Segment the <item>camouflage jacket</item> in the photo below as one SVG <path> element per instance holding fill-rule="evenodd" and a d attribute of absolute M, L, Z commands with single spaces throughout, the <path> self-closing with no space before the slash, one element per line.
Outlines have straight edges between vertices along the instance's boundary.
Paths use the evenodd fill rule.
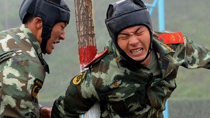
<path fill-rule="evenodd" d="M 165 108 L 165 103 L 172 93 L 176 87 L 176 82 L 175 80 L 179 66 L 183 66 L 186 68 L 205 68 L 210 69 L 210 54 L 209 50 L 202 47 L 198 45 L 194 44 L 185 37 L 180 37 L 184 40 L 182 43 L 166 45 L 162 40 L 158 40 L 158 36 L 162 33 L 167 34 L 166 32 L 155 32 L 153 39 L 153 49 L 157 55 L 160 70 L 162 74 L 159 76 L 154 77 L 150 70 L 144 67 L 132 64 L 122 59 L 114 46 L 111 40 L 108 45 L 108 50 L 100 59 L 96 61 L 85 71 L 76 76 L 72 79 L 64 96 L 60 96 L 54 103 L 52 114 L 52 118 L 78 118 L 78 115 L 82 114 L 89 110 L 94 103 L 98 101 L 100 105 L 101 113 L 101 118 L 163 118 L 163 114 L 162 112 Z"/>
<path fill-rule="evenodd" d="M 0 112 L 1 118 L 39 118 L 39 105 L 37 97 L 38 92 L 42 87 L 45 77 L 45 72 L 48 71 L 47 65 L 42 57 L 41 49 L 39 43 L 35 37 L 29 29 L 24 25 L 22 25 L 18 28 L 16 28 L 5 31 L 0 32 L 0 107 Z"/>

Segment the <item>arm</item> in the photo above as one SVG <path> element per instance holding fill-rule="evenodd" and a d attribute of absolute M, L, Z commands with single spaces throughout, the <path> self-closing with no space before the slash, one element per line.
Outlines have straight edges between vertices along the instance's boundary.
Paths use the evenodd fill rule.
<path fill-rule="evenodd" d="M 100 99 L 99 98 L 97 94 L 94 86 L 92 82 L 93 79 L 89 71 L 85 71 L 81 73 L 73 78 L 70 83 L 65 94 L 65 96 L 61 96 L 56 100 L 55 101 L 52 110 L 51 118 L 62 118 L 66 117 L 71 118 L 79 118 L 79 115 L 83 114 L 91 108 L 94 104 L 96 102 Z"/>
<path fill-rule="evenodd" d="M 210 69 L 210 51 L 207 49 L 203 47 L 193 43 L 193 41 L 191 41 L 186 38 L 185 39 L 184 45 L 183 43 L 177 50 L 176 48 L 176 51 L 180 51 L 180 52 L 178 56 L 178 58 L 183 59 L 182 64 L 183 67 L 190 69 L 199 68 L 203 68 Z"/>

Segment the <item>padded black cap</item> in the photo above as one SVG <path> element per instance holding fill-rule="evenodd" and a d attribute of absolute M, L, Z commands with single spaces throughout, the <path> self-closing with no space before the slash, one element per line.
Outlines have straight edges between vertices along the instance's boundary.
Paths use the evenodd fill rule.
<path fill-rule="evenodd" d="M 138 63 L 143 61 L 147 58 L 150 53 L 152 49 L 152 25 L 150 15 L 148 10 L 144 3 L 140 0 L 122 0 L 115 3 L 109 5 L 105 22 L 106 25 L 111 38 L 119 51 L 122 57 L 124 57 L 124 59 L 129 60 L 127 61 Z M 125 29 L 133 26 L 137 26 L 138 25 L 143 25 L 147 27 L 150 32 L 150 48 L 148 52 L 146 57 L 142 60 L 140 61 L 136 61 L 132 59 L 128 56 L 125 53 L 118 45 L 117 40 L 118 35 L 121 31 Z"/>

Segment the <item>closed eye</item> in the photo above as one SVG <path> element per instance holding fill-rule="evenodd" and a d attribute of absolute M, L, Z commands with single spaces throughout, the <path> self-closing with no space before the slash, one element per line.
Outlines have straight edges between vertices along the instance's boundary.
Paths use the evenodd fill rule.
<path fill-rule="evenodd" d="M 61 26 L 61 28 L 63 31 L 65 27 L 63 26 Z"/>
<path fill-rule="evenodd" d="M 142 35 L 144 31 L 139 31 L 135 33 L 137 36 L 141 36 Z"/>
<path fill-rule="evenodd" d="M 123 40 L 127 39 L 129 36 L 128 34 L 124 33 L 120 33 L 118 37 L 118 39 Z"/>

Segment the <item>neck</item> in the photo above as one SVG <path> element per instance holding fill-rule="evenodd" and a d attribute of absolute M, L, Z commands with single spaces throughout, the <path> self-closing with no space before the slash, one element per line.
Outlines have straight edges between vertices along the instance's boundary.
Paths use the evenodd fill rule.
<path fill-rule="evenodd" d="M 141 62 L 141 66 L 142 65 L 146 67 L 148 66 L 151 60 L 151 52 L 146 59 L 144 60 L 146 61 Z"/>
<path fill-rule="evenodd" d="M 35 20 L 32 20 L 32 21 L 25 24 L 31 31 L 34 35 L 40 44 L 41 44 L 42 40 L 41 36 L 42 30 L 42 26 L 35 22 Z"/>

